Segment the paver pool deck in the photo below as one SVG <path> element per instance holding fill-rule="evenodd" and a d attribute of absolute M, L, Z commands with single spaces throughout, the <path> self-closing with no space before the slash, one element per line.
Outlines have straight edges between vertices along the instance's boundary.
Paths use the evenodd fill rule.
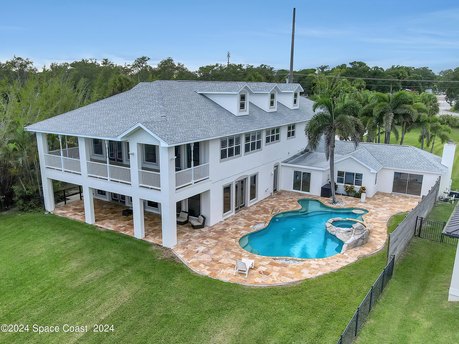
<path fill-rule="evenodd" d="M 289 284 L 335 271 L 366 256 L 371 255 L 383 249 L 387 238 L 387 222 L 392 215 L 413 209 L 421 198 L 409 196 L 379 193 L 361 204 L 358 198 L 339 196 L 337 197 L 343 203 L 335 207 L 342 208 L 352 207 L 368 209 L 368 213 L 363 216 L 364 222 L 370 230 L 370 236 L 367 244 L 330 257 L 317 259 L 291 259 L 267 257 L 249 253 L 240 247 L 239 240 L 242 236 L 257 230 L 252 226 L 267 224 L 275 213 L 302 208 L 297 201 L 304 198 L 317 199 L 329 206 L 329 199 L 292 192 L 281 191 L 263 200 L 212 226 L 194 230 L 190 225 L 177 226 L 178 243 L 172 250 L 183 263 L 196 273 L 224 281 L 254 286 L 265 286 Z M 132 216 L 121 216 L 121 210 L 127 207 L 95 199 L 96 226 L 117 231 L 133 237 L 133 223 Z M 157 244 L 161 244 L 161 220 L 159 214 L 145 213 L 145 240 Z M 83 202 L 79 200 L 56 208 L 54 214 L 84 221 L 84 210 Z M 251 269 L 247 278 L 243 275 L 234 273 L 235 260 L 243 258 L 255 260 L 255 268 Z"/>

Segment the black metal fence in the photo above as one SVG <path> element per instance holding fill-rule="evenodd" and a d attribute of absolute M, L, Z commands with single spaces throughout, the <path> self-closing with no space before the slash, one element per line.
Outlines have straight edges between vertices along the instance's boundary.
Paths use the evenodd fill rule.
<path fill-rule="evenodd" d="M 457 245 L 458 239 L 447 236 L 443 234 L 443 230 L 447 222 L 441 221 L 437 221 L 431 220 L 421 217 L 417 217 L 416 222 L 414 234 L 417 237 L 434 241 L 453 245 Z"/>
<path fill-rule="evenodd" d="M 348 324 L 338 340 L 338 344 L 348 344 L 354 341 L 367 319 L 374 305 L 380 297 L 388 282 L 392 278 L 395 261 L 395 256 L 392 256 L 388 263 L 368 292 L 362 301 Z"/>

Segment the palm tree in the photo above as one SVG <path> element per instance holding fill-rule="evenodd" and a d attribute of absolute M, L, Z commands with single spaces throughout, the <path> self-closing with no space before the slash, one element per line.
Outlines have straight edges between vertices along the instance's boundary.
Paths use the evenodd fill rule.
<path fill-rule="evenodd" d="M 430 127 L 430 134 L 427 141 L 427 146 L 431 145 L 431 149 L 430 152 L 433 153 L 435 144 L 435 141 L 437 137 L 440 139 L 441 143 L 445 143 L 446 142 L 450 139 L 449 135 L 451 132 L 451 128 L 447 125 L 445 125 L 441 124 L 440 119 L 436 116 L 431 118 Z"/>
<path fill-rule="evenodd" d="M 417 99 L 417 103 L 414 105 L 419 113 L 417 124 L 421 130 L 419 138 L 419 142 L 421 143 L 421 149 L 424 149 L 424 145 L 425 141 L 431 142 L 431 125 L 435 125 L 436 120 L 436 116 L 439 111 L 439 106 L 438 101 L 435 95 L 427 93 L 422 93 Z"/>
<path fill-rule="evenodd" d="M 376 93 L 377 103 L 374 107 L 373 114 L 376 119 L 382 119 L 385 132 L 384 143 L 386 144 L 390 143 L 390 138 L 391 132 L 393 132 L 398 139 L 398 131 L 395 124 L 402 124 L 402 134 L 404 137 L 403 127 L 406 131 L 406 122 L 413 121 L 416 115 L 416 111 L 413 106 L 413 96 L 409 93 L 405 91 L 400 91 L 394 94 Z"/>
<path fill-rule="evenodd" d="M 353 141 L 357 146 L 364 132 L 364 127 L 361 122 L 356 116 L 361 109 L 360 104 L 346 95 L 332 96 L 333 92 L 326 92 L 316 97 L 313 109 L 316 113 L 307 124 L 305 130 L 306 135 L 308 138 L 308 148 L 315 151 L 323 135 L 325 140 L 325 155 L 330 164 L 330 180 L 332 196 L 332 203 L 336 203 L 334 172 L 334 155 L 336 135 Z"/>

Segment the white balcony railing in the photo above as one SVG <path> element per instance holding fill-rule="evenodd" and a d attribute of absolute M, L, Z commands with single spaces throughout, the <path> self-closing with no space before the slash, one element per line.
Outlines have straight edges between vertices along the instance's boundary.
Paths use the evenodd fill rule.
<path fill-rule="evenodd" d="M 60 155 L 50 154 L 45 154 L 45 164 L 46 168 L 54 169 L 63 171 L 67 172 L 80 174 L 81 172 L 80 164 L 80 160 L 75 158 L 61 157 Z"/>
<path fill-rule="evenodd" d="M 209 176 L 209 164 L 207 163 L 183 170 L 176 172 L 176 188 L 180 188 L 186 186 L 199 182 L 208 178 Z"/>
<path fill-rule="evenodd" d="M 96 162 L 88 161 L 88 176 L 98 178 L 130 184 L 131 180 L 130 172 L 130 168 L 122 166 L 110 165 L 105 164 Z"/>
<path fill-rule="evenodd" d="M 79 159 L 79 147 L 72 147 L 70 148 L 64 148 L 62 149 L 62 153 L 63 157 L 66 157 L 75 159 Z M 57 155 L 60 156 L 60 150 L 52 150 L 54 151 L 50 151 L 49 154 L 53 155 Z"/>
<path fill-rule="evenodd" d="M 140 186 L 154 189 L 160 189 L 160 173 L 158 172 L 142 170 L 139 170 L 139 184 Z"/>

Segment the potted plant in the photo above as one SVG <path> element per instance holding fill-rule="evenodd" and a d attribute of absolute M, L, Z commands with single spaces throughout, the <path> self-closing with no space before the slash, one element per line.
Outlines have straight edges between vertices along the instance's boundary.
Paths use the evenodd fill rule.
<path fill-rule="evenodd" d="M 344 187 L 345 191 L 348 196 L 353 196 L 355 194 L 355 190 L 354 185 L 346 184 Z"/>
<path fill-rule="evenodd" d="M 366 188 L 365 186 L 361 186 L 359 191 L 360 193 L 360 200 L 363 204 L 366 200 Z"/>

